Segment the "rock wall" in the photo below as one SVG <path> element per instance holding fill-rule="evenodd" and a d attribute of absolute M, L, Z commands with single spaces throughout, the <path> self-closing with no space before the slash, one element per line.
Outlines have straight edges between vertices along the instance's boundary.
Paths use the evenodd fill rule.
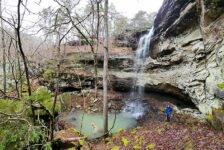
<path fill-rule="evenodd" d="M 147 60 L 145 65 L 147 69 L 146 76 L 143 83 L 139 81 L 139 85 L 144 84 L 149 87 L 154 87 L 165 84 L 180 89 L 182 94 L 189 96 L 193 102 L 203 114 L 211 113 L 212 108 L 223 108 L 224 89 L 218 88 L 217 84 L 224 83 L 224 39 L 224 0 L 164 0 L 164 3 L 159 11 L 154 23 L 155 32 L 150 44 L 151 56 Z"/>

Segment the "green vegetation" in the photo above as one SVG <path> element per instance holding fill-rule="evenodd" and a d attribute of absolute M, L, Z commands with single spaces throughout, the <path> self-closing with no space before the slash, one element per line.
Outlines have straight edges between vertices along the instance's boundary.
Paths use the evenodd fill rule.
<path fill-rule="evenodd" d="M 24 123 L 24 121 L 18 119 L 4 124 L 4 126 L 0 126 L 0 131 L 1 129 L 0 136 L 0 149 L 27 149 L 27 147 L 32 148 L 30 149 L 35 149 L 43 147 L 50 149 L 49 148 L 50 143 L 47 142 L 47 136 L 45 131 L 39 127 L 31 126 L 30 126 L 26 123 Z M 42 146 L 39 146 L 35 144 L 40 144 L 41 142 Z"/>
<path fill-rule="evenodd" d="M 16 101 L 5 99 L 0 99 L 0 112 L 9 113 L 18 113 L 22 111 L 24 107 L 24 103 L 20 101 Z"/>
<path fill-rule="evenodd" d="M 16 149 L 16 148 L 20 149 L 27 144 L 25 144 L 26 139 L 25 136 L 27 132 L 28 128 L 28 127 L 24 122 L 18 121 L 12 121 L 14 122 L 6 123 L 5 124 L 0 126 L 0 131 L 1 129 L 0 136 L 0 149 L 3 150 L 7 148 L 10 149 Z"/>
<path fill-rule="evenodd" d="M 27 115 L 30 111 L 29 106 L 25 104 L 26 100 L 20 101 L 16 101 L 5 99 L 0 99 L 0 112 L 2 112 L 0 115 L 2 125 L 0 127 L 0 149 L 27 149 L 27 147 L 34 148 L 40 148 L 31 145 L 39 144 L 41 142 L 43 147 L 44 145 L 45 147 L 45 143 L 47 143 L 47 138 L 45 130 L 38 126 L 32 126 L 31 121 L 32 119 Z"/>
<path fill-rule="evenodd" d="M 210 114 L 206 115 L 206 118 L 209 123 L 216 129 L 219 130 L 223 130 L 224 132 L 224 118 L 223 120 L 224 116 L 224 110 L 222 109 L 213 109 L 212 114 Z"/>
<path fill-rule="evenodd" d="M 35 102 L 45 102 L 43 101 L 47 100 L 51 99 L 52 95 L 51 94 L 46 87 L 41 87 L 35 91 L 28 99 Z"/>
<path fill-rule="evenodd" d="M 60 108 L 61 106 L 61 110 L 62 112 L 66 112 L 70 111 L 72 103 L 71 98 L 72 100 L 71 94 L 69 93 L 64 93 L 58 96 L 59 101 L 58 99 L 58 101 L 62 104 L 61 105 Z"/>
<path fill-rule="evenodd" d="M 49 68 L 46 70 L 45 71 L 43 74 L 43 78 L 48 81 L 51 79 L 53 71 L 53 70 Z"/>
<path fill-rule="evenodd" d="M 217 84 L 217 87 L 221 89 L 224 89 L 224 83 L 219 83 L 221 84 Z"/>

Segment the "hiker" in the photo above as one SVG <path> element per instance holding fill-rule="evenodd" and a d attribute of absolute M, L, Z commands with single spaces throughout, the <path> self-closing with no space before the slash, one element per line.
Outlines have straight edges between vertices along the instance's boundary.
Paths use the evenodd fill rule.
<path fill-rule="evenodd" d="M 167 105 L 165 109 L 166 119 L 167 122 L 170 122 L 171 115 L 173 110 L 171 106 L 169 105 Z"/>

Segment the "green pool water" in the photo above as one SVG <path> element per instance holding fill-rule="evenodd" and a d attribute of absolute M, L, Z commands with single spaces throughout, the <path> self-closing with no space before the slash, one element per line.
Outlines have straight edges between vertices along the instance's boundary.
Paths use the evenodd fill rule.
<path fill-rule="evenodd" d="M 93 139 L 99 137 L 103 135 L 103 115 L 100 113 L 91 114 L 87 113 L 84 113 L 84 117 L 83 117 L 83 113 L 82 111 L 78 111 L 70 113 L 65 117 L 65 120 L 66 122 L 71 124 L 79 130 L 83 135 L 87 136 L 88 139 Z M 114 126 L 111 131 L 111 133 L 115 133 L 122 129 L 126 129 L 135 127 L 137 124 L 137 119 L 133 117 L 129 115 L 131 114 L 124 112 L 120 112 L 122 113 L 117 114 Z M 114 113 L 110 113 L 109 116 L 109 129 L 111 128 L 114 122 L 115 116 L 115 114 Z M 83 120 L 82 121 L 82 116 L 83 118 Z M 82 123 L 82 128 L 81 126 Z"/>

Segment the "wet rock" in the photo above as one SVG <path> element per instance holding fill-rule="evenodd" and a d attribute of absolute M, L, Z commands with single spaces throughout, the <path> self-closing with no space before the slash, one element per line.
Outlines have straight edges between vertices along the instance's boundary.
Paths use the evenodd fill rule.
<path fill-rule="evenodd" d="M 138 40 L 139 42 L 140 37 L 146 34 L 147 34 L 149 29 L 142 29 L 137 31 L 127 30 L 120 34 L 115 37 L 114 41 L 114 45 L 118 46 L 119 47 L 130 47 L 133 49 L 131 50 L 136 50 L 138 45 Z"/>
<path fill-rule="evenodd" d="M 156 28 L 155 29 L 155 34 L 159 34 L 162 33 L 166 36 L 175 36 L 182 32 L 186 31 L 187 28 L 191 28 L 197 21 L 196 5 L 194 0 L 166 0 L 168 1 L 164 1 L 162 6 L 159 11 L 156 17 L 154 24 Z"/>
<path fill-rule="evenodd" d="M 127 92 L 131 91 L 131 89 L 133 85 L 133 79 L 131 78 L 123 78 L 113 77 L 115 78 L 110 81 L 112 82 L 111 85 L 113 90 L 116 91 L 123 92 Z"/>

